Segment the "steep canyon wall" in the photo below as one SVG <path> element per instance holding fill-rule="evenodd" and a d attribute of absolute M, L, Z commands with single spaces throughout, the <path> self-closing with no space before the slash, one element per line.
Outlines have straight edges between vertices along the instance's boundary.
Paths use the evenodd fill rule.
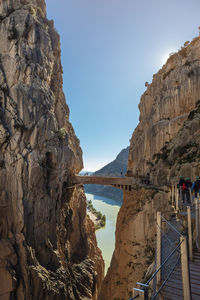
<path fill-rule="evenodd" d="M 157 156 L 168 144 L 182 127 L 187 118 L 189 113 L 195 108 L 196 103 L 200 98 L 200 38 L 195 38 L 188 46 L 184 47 L 177 53 L 173 54 L 159 72 L 153 76 L 153 81 L 147 88 L 146 92 L 142 95 L 139 106 L 140 112 L 140 121 L 132 136 L 130 145 L 128 169 L 135 176 L 144 176 L 150 172 L 151 181 L 156 184 L 160 184 L 159 178 L 154 175 L 152 165 L 158 156 Z"/>
<path fill-rule="evenodd" d="M 52 21 L 47 21 L 45 2 L 41 0 L 2 0 L 0 4 L 0 296 L 0 300 L 15 299 L 96 299 L 104 271 L 104 266 L 100 250 L 97 247 L 93 224 L 86 217 L 86 200 L 82 188 L 69 188 L 68 180 L 69 176 L 79 172 L 82 168 L 82 153 L 79 142 L 69 121 L 69 112 L 62 89 L 62 69 L 60 59 L 60 41 Z"/>
<path fill-rule="evenodd" d="M 169 217 L 172 212 L 170 205 L 170 183 L 177 183 L 179 175 L 189 176 L 194 180 L 196 175 L 200 174 L 200 60 L 200 38 L 196 37 L 190 44 L 186 44 L 178 53 L 173 54 L 153 78 L 152 83 L 148 85 L 147 89 L 141 98 L 139 106 L 140 112 L 140 121 L 131 138 L 128 165 L 128 176 L 134 176 L 139 180 L 143 178 L 149 173 L 152 186 L 144 188 L 135 188 L 135 191 L 124 193 L 124 200 L 117 219 L 116 238 L 116 244 L 111 264 L 102 286 L 101 299 L 110 299 L 117 300 L 128 299 L 132 294 L 132 290 L 137 281 L 145 281 L 145 274 L 148 267 L 154 260 L 154 255 L 156 228 L 156 212 L 160 211 Z"/>

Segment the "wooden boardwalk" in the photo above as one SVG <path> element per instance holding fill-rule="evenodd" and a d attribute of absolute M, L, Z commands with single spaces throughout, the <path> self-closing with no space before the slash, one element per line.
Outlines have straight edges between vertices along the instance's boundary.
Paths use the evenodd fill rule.
<path fill-rule="evenodd" d="M 182 300 L 183 298 L 182 278 L 181 277 L 181 266 L 177 266 L 177 267 L 167 282 L 163 291 L 161 294 L 161 299 L 166 300 Z M 200 300 L 200 252 L 196 252 L 193 256 L 193 261 L 189 262 L 190 277 L 191 287 L 192 300 Z"/>

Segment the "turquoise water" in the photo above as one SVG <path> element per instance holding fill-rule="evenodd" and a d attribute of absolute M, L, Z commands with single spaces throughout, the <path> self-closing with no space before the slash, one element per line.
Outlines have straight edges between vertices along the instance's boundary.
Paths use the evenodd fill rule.
<path fill-rule="evenodd" d="M 120 208 L 120 203 L 112 199 L 95 195 L 87 193 L 86 194 L 87 200 L 91 200 L 94 207 L 96 209 L 106 216 L 106 226 L 103 228 L 96 231 L 96 235 L 98 246 L 101 249 L 102 253 L 105 263 L 105 274 L 110 264 L 110 263 L 115 246 L 115 234 L 117 215 Z"/>

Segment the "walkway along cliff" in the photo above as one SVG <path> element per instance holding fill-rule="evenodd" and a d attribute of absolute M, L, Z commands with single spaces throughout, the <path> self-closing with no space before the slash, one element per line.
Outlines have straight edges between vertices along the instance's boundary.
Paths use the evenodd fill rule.
<path fill-rule="evenodd" d="M 68 119 L 69 112 L 62 89 L 62 69 L 60 61 L 60 46 L 59 37 L 54 28 L 53 21 L 48 21 L 46 17 L 46 8 L 43 0 L 5 0 L 0 2 L 0 296 L 0 300 L 23 299 L 74 299 L 96 299 L 104 273 L 104 265 L 100 251 L 97 247 L 93 223 L 86 217 L 86 200 L 82 188 L 78 187 L 69 190 L 68 178 L 82 170 L 82 153 L 78 140 Z"/>
<path fill-rule="evenodd" d="M 141 180 L 148 175 L 152 184 L 147 188 L 136 186 L 134 191 L 124 191 L 124 200 L 117 219 L 116 238 L 116 244 L 110 267 L 102 285 L 101 299 L 109 299 L 118 300 L 127 299 L 132 296 L 132 290 L 136 285 L 136 281 L 144 282 L 147 269 L 154 260 L 154 256 L 156 228 L 156 214 L 159 210 L 168 218 L 171 213 L 169 186 L 178 181 L 179 175 L 193 178 L 200 173 L 200 48 L 200 38 L 198 37 L 182 48 L 179 52 L 172 55 L 164 66 L 153 77 L 152 83 L 148 85 L 147 89 L 141 98 L 139 106 L 140 112 L 140 121 L 132 136 L 130 146 L 127 175 Z M 153 185 L 157 186 L 156 190 Z"/>

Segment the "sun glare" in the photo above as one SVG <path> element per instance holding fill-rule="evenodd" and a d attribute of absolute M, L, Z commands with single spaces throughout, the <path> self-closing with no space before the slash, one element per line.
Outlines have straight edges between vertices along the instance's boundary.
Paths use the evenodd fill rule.
<path fill-rule="evenodd" d="M 175 50 L 171 50 L 167 52 L 161 57 L 161 66 L 163 66 L 167 61 L 171 54 L 175 53 L 177 51 Z"/>

